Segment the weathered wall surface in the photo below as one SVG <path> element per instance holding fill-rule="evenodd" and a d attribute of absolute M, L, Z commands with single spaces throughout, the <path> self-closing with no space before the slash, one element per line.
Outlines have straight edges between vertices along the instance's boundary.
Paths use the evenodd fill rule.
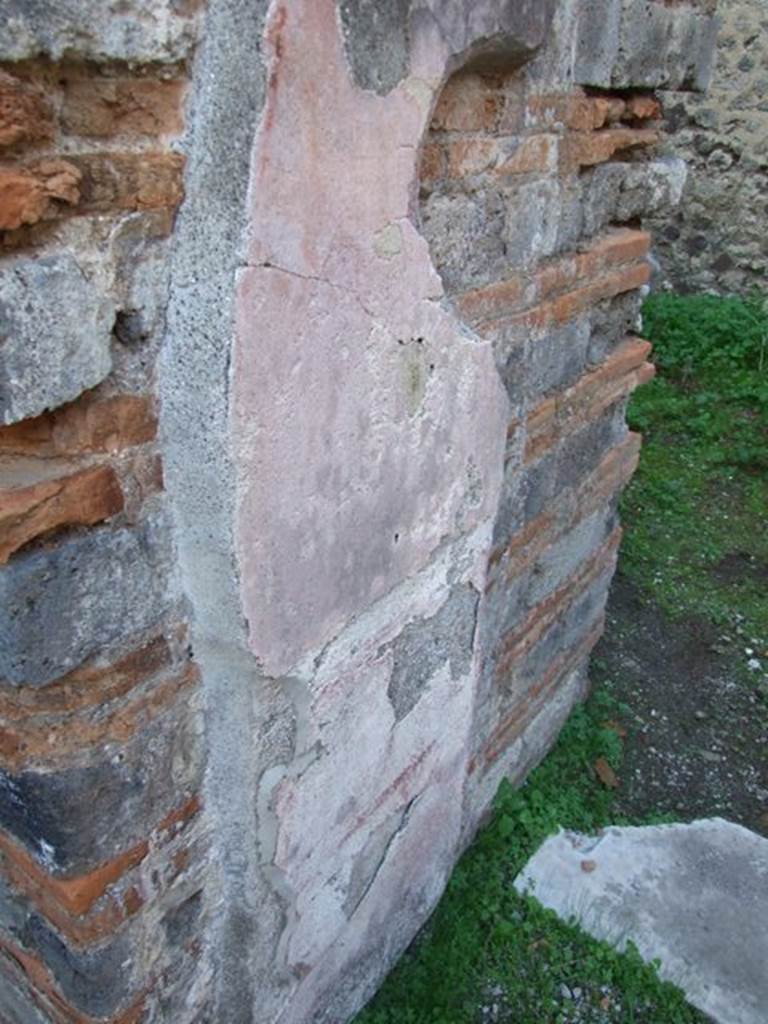
<path fill-rule="evenodd" d="M 695 89 L 707 78 L 712 20 L 701 5 L 607 0 L 370 3 L 366 0 L 213 0 L 205 10 L 195 3 L 31 5 L 9 1 L 11 30 L 0 53 L 0 330 L 0 496 L 0 677 L 0 1015 L 11 1021 L 343 1021 L 368 997 L 429 913 L 504 774 L 518 780 L 542 756 L 584 686 L 587 656 L 599 632 L 619 535 L 614 499 L 635 465 L 638 443 L 623 424 L 626 396 L 648 373 L 647 344 L 633 335 L 649 243 L 639 219 L 680 192 L 680 165 L 654 156 L 660 130 L 656 89 Z"/>
<path fill-rule="evenodd" d="M 187 617 L 177 576 L 157 433 L 156 360 L 166 326 L 169 248 L 175 212 L 183 195 L 183 158 L 174 141 L 182 134 L 196 18 L 167 4 L 106 5 L 4 3 L 0 57 L 0 543 L 0 1019 L 11 1024 L 44 1021 L 184 1019 L 183 1007 L 205 983 L 197 948 L 205 838 L 200 811 L 204 764 L 198 671 L 192 661 Z"/>
<path fill-rule="evenodd" d="M 659 279 L 682 291 L 713 290 L 721 294 L 746 292 L 755 287 L 764 288 L 768 271 L 768 241 L 765 229 L 768 217 L 768 12 L 762 0 L 720 0 L 717 13 L 721 24 L 714 73 L 706 95 L 672 91 L 664 96 L 664 121 L 668 137 L 665 150 L 687 161 L 688 175 L 680 205 L 671 216 L 656 216 L 649 222 L 654 234 L 654 253 L 660 264 Z"/>

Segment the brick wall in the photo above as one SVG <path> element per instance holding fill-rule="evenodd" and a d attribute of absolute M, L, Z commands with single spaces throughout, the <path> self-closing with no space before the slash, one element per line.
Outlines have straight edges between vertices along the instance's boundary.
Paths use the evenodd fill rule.
<path fill-rule="evenodd" d="M 458 73 L 446 85 L 434 114 L 421 165 L 421 224 L 454 307 L 468 327 L 493 342 L 496 363 L 510 401 L 502 496 L 496 519 L 480 622 L 482 659 L 471 765 L 470 805 L 484 805 L 503 774 L 521 778 L 559 726 L 559 715 L 537 727 L 544 713 L 582 692 L 589 650 L 601 632 L 603 607 L 620 537 L 614 501 L 636 465 L 639 439 L 626 431 L 623 407 L 632 389 L 652 374 L 648 343 L 634 336 L 641 290 L 649 278 L 649 236 L 636 225 L 652 198 L 652 155 L 659 140 L 660 105 L 653 93 L 574 89 L 558 93 L 536 92 L 523 72 L 510 75 Z M 635 181 L 633 201 L 595 186 L 605 174 Z M 520 742 L 533 733 L 533 753 L 521 756 Z"/>
<path fill-rule="evenodd" d="M 173 146 L 182 131 L 188 72 L 183 61 L 152 62 L 31 56 L 0 67 L 0 305 L 4 348 L 0 378 L 0 857 L 0 1016 L 5 1021 L 136 1021 L 150 1017 L 180 1020 L 198 968 L 201 867 L 204 850 L 200 819 L 203 749 L 200 741 L 199 678 L 175 575 L 157 431 L 155 363 L 164 328 L 168 247 L 175 212 L 183 196 L 183 157 Z"/>
<path fill-rule="evenodd" d="M 620 536 L 615 499 L 636 464 L 640 438 L 626 432 L 623 407 L 631 390 L 650 375 L 648 344 L 636 335 L 640 292 L 650 276 L 643 217 L 680 194 L 680 163 L 660 158 L 660 90 L 698 88 L 707 76 L 710 4 L 623 0 L 474 4 L 471 19 L 430 0 L 383 5 L 373 0 L 122 0 L 31 4 L 9 0 L 8 30 L 0 40 L 0 1019 L 7 1022 L 343 1022 L 364 1002 L 425 920 L 504 774 L 518 781 L 545 752 L 585 683 Z"/>

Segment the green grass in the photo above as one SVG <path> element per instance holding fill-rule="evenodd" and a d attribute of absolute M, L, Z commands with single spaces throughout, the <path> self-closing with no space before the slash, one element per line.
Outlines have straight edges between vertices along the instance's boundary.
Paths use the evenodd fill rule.
<path fill-rule="evenodd" d="M 697 615 L 726 630 L 737 624 L 744 635 L 765 646 L 768 641 L 768 527 L 765 516 L 768 501 L 768 319 L 765 304 L 758 298 L 747 300 L 667 294 L 649 299 L 644 312 L 646 333 L 653 342 L 658 378 L 635 394 L 629 408 L 629 424 L 646 435 L 640 466 L 621 503 L 626 532 L 622 553 L 622 570 L 672 617 Z"/>
<path fill-rule="evenodd" d="M 612 792 L 600 784 L 592 767 L 599 756 L 620 769 L 621 740 L 605 723 L 628 713 L 603 689 L 573 712 L 554 749 L 518 791 L 502 783 L 492 819 L 457 866 L 435 914 L 373 1001 L 357 1018 L 357 1024 L 459 1024 L 494 1020 L 525 1024 L 556 1024 L 573 1020 L 573 1006 L 561 986 L 583 990 L 579 1021 L 678 1024 L 704 1020 L 632 950 L 622 955 L 562 922 L 531 899 L 517 896 L 511 882 L 545 837 L 561 826 L 587 832 L 621 820 L 612 811 Z M 654 343 L 659 377 L 636 394 L 629 408 L 630 425 L 647 435 L 639 470 L 623 499 L 624 540 L 621 558 L 622 570 L 672 617 L 696 615 L 764 644 L 768 633 L 768 587 L 759 572 L 768 562 L 768 538 L 763 518 L 768 502 L 766 415 L 768 411 L 768 315 L 760 297 L 748 300 L 662 295 L 645 303 L 645 333 Z"/>

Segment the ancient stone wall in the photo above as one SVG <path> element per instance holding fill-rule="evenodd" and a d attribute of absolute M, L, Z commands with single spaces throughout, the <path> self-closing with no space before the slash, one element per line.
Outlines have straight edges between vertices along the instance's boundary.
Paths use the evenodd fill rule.
<path fill-rule="evenodd" d="M 2 337 L 0 361 L 0 678 L 0 1018 L 5 1022 L 139 1020 L 150 988 L 159 1019 L 182 1019 L 177 1008 L 200 983 L 197 944 L 204 837 L 200 812 L 204 763 L 198 671 L 192 661 L 187 617 L 177 579 L 157 430 L 156 361 L 166 327 L 170 237 L 183 190 L 183 155 L 178 151 L 196 20 L 150 5 L 121 19 L 100 4 L 33 5 L 4 3 L 0 83 L 0 317 Z"/>
<path fill-rule="evenodd" d="M 668 137 L 666 151 L 687 161 L 688 175 L 680 205 L 672 216 L 656 216 L 649 222 L 654 234 L 654 253 L 660 264 L 659 283 L 668 283 L 680 291 L 711 290 L 721 294 L 746 293 L 756 287 L 765 289 L 768 266 L 768 242 L 765 229 L 768 218 L 768 12 L 763 0 L 719 0 L 718 17 L 721 24 L 712 83 L 705 95 L 674 91 L 664 97 L 664 122 Z"/>
<path fill-rule="evenodd" d="M 660 90 L 698 88 L 706 81 L 713 27 L 708 6 L 645 0 L 398 0 L 236 0 L 33 4 L 4 0 L 8 29 L 0 44 L 0 924 L 0 1017 L 12 1024 L 35 1022 L 343 1021 L 363 1003 L 426 918 L 504 775 L 519 781 L 545 752 L 586 683 L 587 656 L 599 633 L 619 535 L 615 498 L 633 470 L 639 443 L 623 423 L 627 394 L 650 373 L 647 343 L 634 335 L 650 240 L 639 220 L 680 193 L 680 164 L 658 158 Z"/>

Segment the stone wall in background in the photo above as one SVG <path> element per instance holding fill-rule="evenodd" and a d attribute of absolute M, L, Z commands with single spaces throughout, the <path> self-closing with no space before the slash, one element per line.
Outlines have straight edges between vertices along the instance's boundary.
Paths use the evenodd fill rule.
<path fill-rule="evenodd" d="M 657 216 L 649 222 L 655 236 L 654 253 L 662 268 L 658 279 L 682 291 L 711 290 L 721 294 L 746 293 L 755 286 L 765 289 L 768 276 L 768 29 L 768 9 L 762 0 L 720 0 L 717 13 L 721 24 L 714 75 L 706 95 L 672 91 L 664 97 L 664 121 L 669 137 L 666 151 L 686 160 L 689 170 L 681 204 L 673 216 Z"/>
<path fill-rule="evenodd" d="M 10 1024 L 343 1022 L 366 1000 L 427 917 L 504 776 L 520 781 L 547 750 L 573 703 L 585 693 L 588 653 L 599 635 L 620 532 L 615 499 L 635 466 L 639 442 L 623 422 L 628 393 L 650 374 L 647 343 L 634 335 L 650 240 L 640 221 L 680 194 L 680 162 L 659 158 L 661 90 L 683 95 L 706 84 L 714 29 L 709 4 L 663 0 L 271 0 L 5 1 L 6 29 L 0 44 L 0 1018 Z"/>

